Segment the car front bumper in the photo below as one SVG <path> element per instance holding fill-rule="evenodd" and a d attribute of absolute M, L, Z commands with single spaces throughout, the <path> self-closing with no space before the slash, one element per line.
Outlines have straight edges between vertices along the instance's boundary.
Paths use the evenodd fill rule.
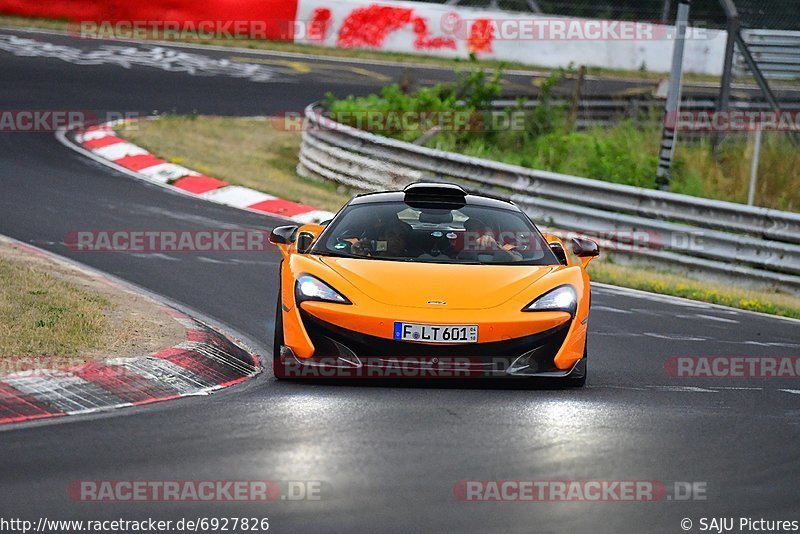
<path fill-rule="evenodd" d="M 567 369 L 557 367 L 555 361 L 557 355 L 562 352 L 570 335 L 574 335 L 573 320 L 538 333 L 500 341 L 466 344 L 425 344 L 383 338 L 344 328 L 325 321 L 305 311 L 300 311 L 303 328 L 316 349 L 311 357 L 301 358 L 289 345 L 282 348 L 280 357 L 287 377 L 352 378 L 462 378 L 537 377 L 560 378 L 572 376 L 579 370 L 580 358 L 574 360 Z"/>

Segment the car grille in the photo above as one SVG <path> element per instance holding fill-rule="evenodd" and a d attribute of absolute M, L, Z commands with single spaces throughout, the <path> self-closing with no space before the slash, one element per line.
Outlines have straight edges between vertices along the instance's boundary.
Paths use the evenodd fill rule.
<path fill-rule="evenodd" d="M 444 361 L 448 358 L 461 358 L 469 362 L 469 366 L 489 370 L 504 370 L 519 356 L 535 350 L 535 360 L 539 371 L 556 371 L 553 361 L 564 341 L 570 326 L 570 322 L 547 331 L 527 336 L 495 342 L 446 345 L 429 345 L 381 338 L 342 328 L 319 319 L 301 309 L 301 317 L 308 333 L 315 347 L 315 357 L 336 357 L 342 352 L 333 341 L 345 346 L 361 360 L 394 362 L 409 358 L 416 361 L 439 360 Z"/>

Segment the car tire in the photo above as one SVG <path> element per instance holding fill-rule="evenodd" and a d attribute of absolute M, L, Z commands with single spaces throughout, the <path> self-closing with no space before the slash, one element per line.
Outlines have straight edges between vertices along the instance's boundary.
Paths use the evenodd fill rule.
<path fill-rule="evenodd" d="M 276 311 L 275 314 L 275 328 L 273 342 L 273 374 L 277 380 L 285 379 L 285 368 L 281 360 L 281 348 L 284 342 L 283 329 L 283 319 L 282 300 L 280 286 L 279 282 Z"/>
<path fill-rule="evenodd" d="M 572 388 L 579 388 L 585 386 L 587 378 L 588 364 L 587 355 L 588 357 L 587 348 L 585 345 L 583 358 L 578 363 L 570 374 L 566 379 L 566 386 Z"/>

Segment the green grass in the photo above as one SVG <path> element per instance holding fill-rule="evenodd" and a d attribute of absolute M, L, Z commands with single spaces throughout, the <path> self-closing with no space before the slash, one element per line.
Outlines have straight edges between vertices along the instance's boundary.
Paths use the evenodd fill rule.
<path fill-rule="evenodd" d="M 0 14 L 0 26 L 30 28 L 59 31 L 63 32 L 69 30 L 69 22 L 66 20 L 58 19 L 34 18 Z"/>
<path fill-rule="evenodd" d="M 44 271 L 15 262 L 0 260 L 0 340 L 0 357 L 37 356 L 45 355 L 74 356 L 87 350 L 101 347 L 112 329 L 110 322 L 104 312 L 112 305 L 104 296 L 85 291 Z"/>
<path fill-rule="evenodd" d="M 609 261 L 596 260 L 587 268 L 592 281 L 604 283 L 661 294 L 674 296 L 752 311 L 800 319 L 800 297 L 778 292 L 752 290 L 716 283 L 701 282 L 676 273 L 649 268 L 615 264 Z"/>

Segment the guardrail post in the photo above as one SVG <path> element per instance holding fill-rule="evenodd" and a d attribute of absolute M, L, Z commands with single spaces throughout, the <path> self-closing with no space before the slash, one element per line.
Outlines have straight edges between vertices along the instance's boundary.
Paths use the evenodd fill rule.
<path fill-rule="evenodd" d="M 583 86 L 586 73 L 586 65 L 581 65 L 578 71 L 573 97 L 570 107 L 569 120 L 568 127 L 569 125 L 569 130 L 573 130 L 577 122 L 582 93 Z"/>
<path fill-rule="evenodd" d="M 672 65 L 669 83 L 667 103 L 666 103 L 664 123 L 656 180 L 659 189 L 664 190 L 669 189 L 670 170 L 677 133 L 678 116 L 680 107 L 682 68 L 686 34 L 689 16 L 690 0 L 680 0 L 677 13 L 675 42 L 673 52 Z"/>
<path fill-rule="evenodd" d="M 754 205 L 758 171 L 760 156 L 762 136 L 762 130 L 760 126 L 756 129 L 755 136 L 754 147 L 748 194 L 748 205 Z"/>
<path fill-rule="evenodd" d="M 734 4 L 728 0 L 728 6 L 723 2 L 727 17 L 727 36 L 723 70 L 716 110 L 718 113 L 727 111 L 729 107 L 730 93 L 733 72 L 733 64 L 736 36 L 739 31 L 739 22 L 738 13 Z M 715 150 L 724 139 L 724 132 L 718 131 L 714 131 L 712 141 L 712 146 Z"/>

